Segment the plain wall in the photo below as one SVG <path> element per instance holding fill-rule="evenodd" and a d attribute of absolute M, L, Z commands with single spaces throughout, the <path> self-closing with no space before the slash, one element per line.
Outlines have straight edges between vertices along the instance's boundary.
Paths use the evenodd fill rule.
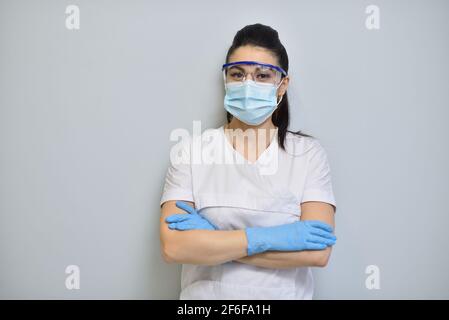
<path fill-rule="evenodd" d="M 177 299 L 180 287 L 180 266 L 164 264 L 159 251 L 159 202 L 172 144 L 168 136 L 174 128 L 192 129 L 192 120 L 201 120 L 203 129 L 220 126 L 225 120 L 221 66 L 235 33 L 245 25 L 261 22 L 277 29 L 290 57 L 291 129 L 304 131 L 318 138 L 328 153 L 337 205 L 336 230 L 338 240 L 327 268 L 314 270 L 317 299 L 360 298 L 449 298 L 448 246 L 449 153 L 448 148 L 449 126 L 449 1 L 293 1 L 32 1 L 0 0 L 0 299 L 94 298 Z M 65 7 L 72 4 L 80 7 L 80 30 L 68 30 L 65 26 Z M 68 290 L 65 286 L 67 265 L 79 265 L 81 272 L 80 290 Z M 365 27 L 366 7 L 371 4 L 380 7 L 380 30 L 369 30 Z M 365 268 L 374 264 L 380 269 L 380 290 L 367 290 Z"/>

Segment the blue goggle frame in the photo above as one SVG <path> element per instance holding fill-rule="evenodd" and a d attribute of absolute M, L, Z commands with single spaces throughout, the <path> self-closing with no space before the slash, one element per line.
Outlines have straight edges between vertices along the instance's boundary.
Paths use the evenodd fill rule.
<path fill-rule="evenodd" d="M 280 72 L 285 76 L 287 76 L 288 75 L 286 71 L 279 67 L 274 65 L 263 63 L 258 62 L 254 61 L 236 61 L 238 62 L 234 62 L 223 64 L 222 69 L 223 70 L 227 67 L 229 66 L 242 64 L 255 65 L 259 65 L 263 66 L 270 67 Z"/>

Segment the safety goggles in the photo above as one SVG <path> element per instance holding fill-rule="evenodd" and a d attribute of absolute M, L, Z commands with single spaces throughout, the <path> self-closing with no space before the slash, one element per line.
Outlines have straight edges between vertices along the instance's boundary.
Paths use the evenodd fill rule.
<path fill-rule="evenodd" d="M 222 68 L 225 85 L 229 83 L 236 82 L 241 82 L 242 83 L 248 79 L 248 75 L 250 75 L 252 80 L 257 84 L 261 85 L 272 84 L 277 85 L 281 81 L 284 76 L 287 76 L 287 72 L 281 68 L 277 66 L 269 64 L 261 63 L 254 61 L 239 61 L 223 64 Z"/>

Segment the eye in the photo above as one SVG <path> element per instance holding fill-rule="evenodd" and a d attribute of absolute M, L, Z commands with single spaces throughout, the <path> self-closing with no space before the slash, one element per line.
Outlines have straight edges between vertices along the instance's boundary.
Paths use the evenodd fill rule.
<path fill-rule="evenodd" d="M 261 73 L 257 75 L 257 78 L 261 80 L 267 80 L 271 78 L 271 74 L 267 73 Z"/>
<path fill-rule="evenodd" d="M 230 71 L 230 76 L 235 79 L 239 79 L 243 77 L 243 73 L 238 71 L 232 71 L 231 73 Z"/>

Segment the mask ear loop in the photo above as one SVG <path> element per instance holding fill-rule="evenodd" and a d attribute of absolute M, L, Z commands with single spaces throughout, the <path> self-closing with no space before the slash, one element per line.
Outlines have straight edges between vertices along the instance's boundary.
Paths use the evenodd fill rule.
<path fill-rule="evenodd" d="M 283 95 L 282 95 L 279 101 L 276 106 L 276 108 L 275 108 L 270 116 L 275 112 L 276 112 L 277 109 L 283 98 Z M 277 90 L 281 85 L 283 81 L 281 80 L 279 84 L 276 88 L 276 92 Z"/>
<path fill-rule="evenodd" d="M 281 85 L 283 81 L 283 79 L 282 79 L 279 84 L 276 88 L 276 92 L 278 90 Z M 283 98 L 283 95 L 282 95 L 279 101 L 276 106 L 277 109 L 278 106 L 281 102 Z"/>
<path fill-rule="evenodd" d="M 223 69 L 222 73 L 223 77 L 225 91 L 227 89 L 226 80 L 226 75 L 225 74 L 226 70 Z"/>
<path fill-rule="evenodd" d="M 282 95 L 279 101 L 276 106 L 277 107 L 278 107 L 282 100 L 283 96 L 284 95 Z"/>

